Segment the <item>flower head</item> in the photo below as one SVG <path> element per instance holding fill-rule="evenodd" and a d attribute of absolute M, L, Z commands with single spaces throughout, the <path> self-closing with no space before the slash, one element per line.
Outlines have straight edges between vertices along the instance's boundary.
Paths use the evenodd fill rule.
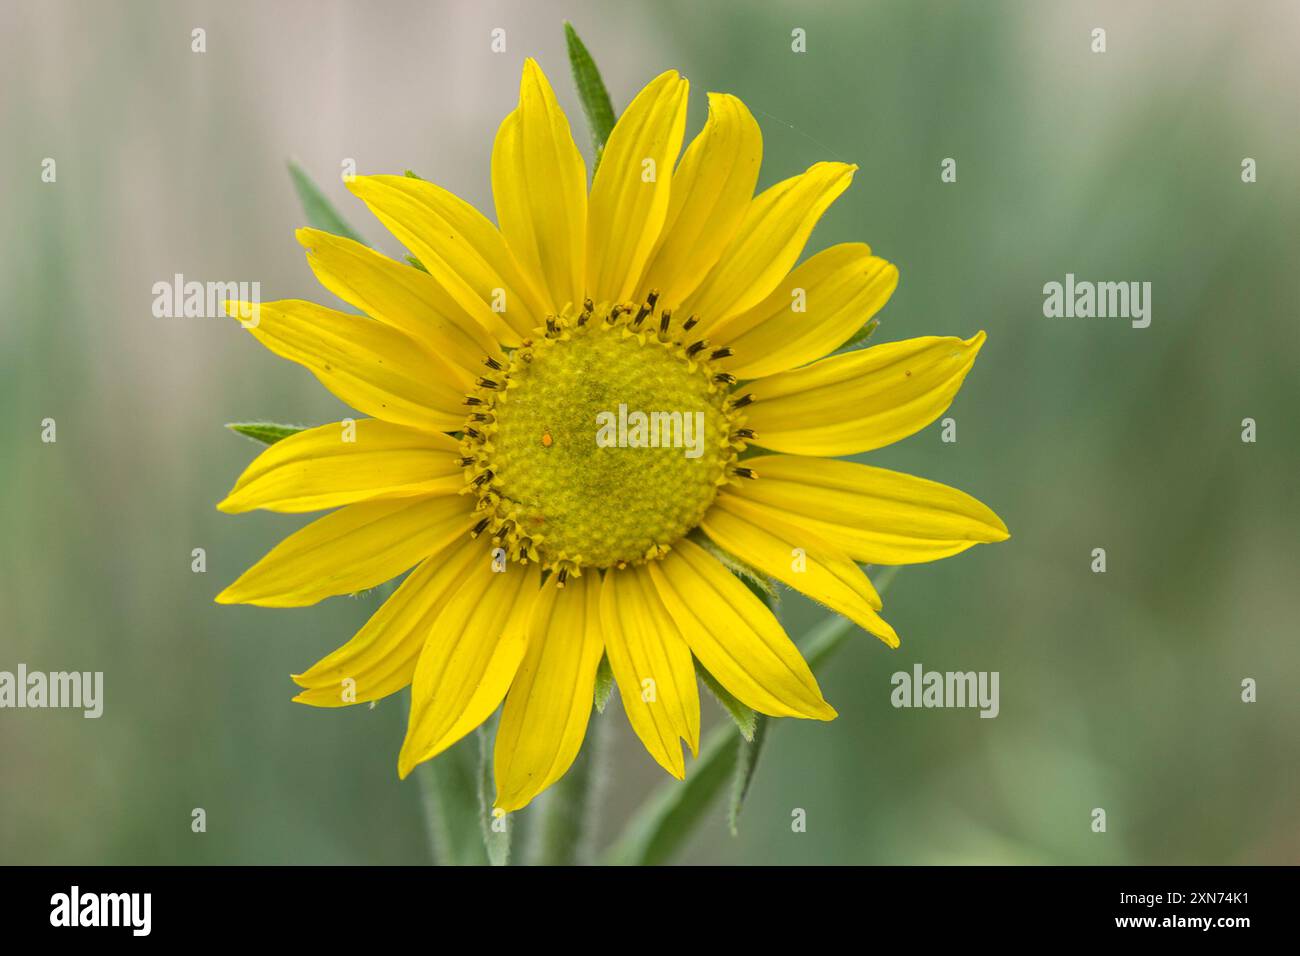
<path fill-rule="evenodd" d="M 741 702 L 766 715 L 833 719 L 809 668 L 770 610 L 729 568 L 745 568 L 781 580 L 895 646 L 899 641 L 860 562 L 893 565 L 935 560 L 1008 535 L 996 514 L 960 490 L 835 457 L 877 449 L 929 425 L 949 406 L 985 338 L 919 338 L 831 355 L 886 303 L 897 282 L 897 270 L 862 243 L 836 245 L 795 266 L 819 217 L 850 183 L 855 167 L 823 162 L 754 196 L 762 147 L 758 124 L 735 96 L 709 94 L 709 120 L 681 157 L 688 83 L 672 70 L 656 78 L 635 98 L 612 131 L 592 182 L 543 71 L 530 59 L 524 67 L 519 106 L 497 132 L 491 171 L 498 226 L 448 191 L 410 175 L 356 177 L 348 186 L 418 260 L 418 267 L 394 261 L 350 240 L 307 228 L 297 234 L 322 285 L 365 315 L 348 314 L 303 301 L 263 303 L 248 331 L 272 351 L 307 367 L 337 396 L 369 418 L 302 431 L 271 446 L 251 464 L 219 507 L 227 512 L 334 510 L 290 536 L 218 596 L 219 602 L 298 607 L 410 574 L 353 639 L 298 676 L 299 701 L 323 707 L 373 701 L 412 685 L 411 714 L 398 765 L 401 775 L 454 744 L 504 704 L 496 742 L 497 807 L 516 810 L 564 774 L 582 746 L 601 658 L 606 655 L 632 726 L 653 757 L 677 778 L 686 773 L 681 743 L 699 749 L 696 661 Z"/>

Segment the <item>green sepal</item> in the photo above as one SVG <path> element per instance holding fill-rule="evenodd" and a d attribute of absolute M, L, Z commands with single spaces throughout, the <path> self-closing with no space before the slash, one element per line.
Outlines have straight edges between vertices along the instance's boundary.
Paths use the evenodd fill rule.
<path fill-rule="evenodd" d="M 297 426 L 271 423 L 267 422 L 245 422 L 241 423 L 227 423 L 225 427 L 244 436 L 268 445 L 273 444 L 296 433 L 306 430 L 307 426 Z"/>
<path fill-rule="evenodd" d="M 609 663 L 607 655 L 603 655 L 596 674 L 594 698 L 594 706 L 598 713 L 603 715 L 614 685 L 614 679 L 611 666 Z"/>
<path fill-rule="evenodd" d="M 728 823 L 730 832 L 733 837 L 738 835 L 738 820 L 745 800 L 749 792 L 770 724 L 770 718 L 758 715 L 756 721 L 751 740 L 737 743 L 737 760 L 733 780 L 733 787 L 728 815 Z"/>
<path fill-rule="evenodd" d="M 594 60 L 570 23 L 566 21 L 564 25 L 568 52 L 575 86 L 590 130 L 593 149 L 593 178 L 602 156 L 604 147 L 617 120 L 610 97 Z"/>
<path fill-rule="evenodd" d="M 728 691 L 695 659 L 696 673 L 734 722 L 737 730 L 746 741 L 753 741 L 758 717 L 754 710 L 741 702 Z"/>
<path fill-rule="evenodd" d="M 851 351 L 863 346 L 878 327 L 880 322 L 874 317 L 869 320 L 842 345 L 836 352 L 842 352 Z"/>
<path fill-rule="evenodd" d="M 364 244 L 364 240 L 351 228 L 308 174 L 295 161 L 289 160 L 288 168 L 308 223 L 312 227 L 336 235 L 342 236 Z"/>

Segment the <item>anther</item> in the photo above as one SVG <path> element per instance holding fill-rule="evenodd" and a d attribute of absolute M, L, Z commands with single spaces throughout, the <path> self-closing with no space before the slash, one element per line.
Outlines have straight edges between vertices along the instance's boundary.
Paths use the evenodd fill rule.
<path fill-rule="evenodd" d="M 547 335 L 550 336 L 557 335 L 559 331 L 555 316 L 547 316 L 546 321 Z"/>
<path fill-rule="evenodd" d="M 568 577 L 568 568 L 561 568 L 557 575 L 557 588 L 562 588 L 566 585 Z"/>
<path fill-rule="evenodd" d="M 488 423 L 494 421 L 490 414 L 480 412 L 476 412 L 470 416 L 470 420 L 479 422 Z"/>
<path fill-rule="evenodd" d="M 464 400 L 463 404 L 467 406 L 481 406 L 487 404 L 481 399 L 474 396 L 469 396 Z"/>
<path fill-rule="evenodd" d="M 477 538 L 487 527 L 490 524 L 491 518 L 483 518 L 474 526 L 470 533 L 471 538 Z"/>
<path fill-rule="evenodd" d="M 590 298 L 586 298 L 583 304 L 583 310 L 577 321 L 578 326 L 584 326 L 590 318 L 594 309 L 594 303 Z"/>
<path fill-rule="evenodd" d="M 470 467 L 476 463 L 476 459 L 473 457 L 463 457 L 458 460 L 461 467 Z"/>
<path fill-rule="evenodd" d="M 738 380 L 734 375 L 725 372 L 716 374 L 712 377 L 712 381 L 719 384 L 734 385 L 736 384 Z"/>
<path fill-rule="evenodd" d="M 468 427 L 464 430 L 464 434 L 468 437 L 477 440 L 482 440 L 484 435 L 472 427 Z"/>
<path fill-rule="evenodd" d="M 670 325 L 672 313 L 672 309 L 664 309 L 661 314 L 660 329 L 660 335 L 666 335 Z"/>
<path fill-rule="evenodd" d="M 690 315 L 683 325 L 683 331 L 689 331 L 697 324 L 699 320 L 697 315 Z"/>
<path fill-rule="evenodd" d="M 696 342 L 686 349 L 686 353 L 688 357 L 692 358 L 699 352 L 708 347 L 708 341 L 703 339 Z"/>
<path fill-rule="evenodd" d="M 615 324 L 620 316 L 625 312 L 629 310 L 627 306 L 623 304 L 618 304 L 612 307 L 605 321 L 611 325 Z"/>
<path fill-rule="evenodd" d="M 483 360 L 483 364 L 493 370 L 502 370 L 503 366 L 495 359 L 489 356 Z"/>
<path fill-rule="evenodd" d="M 472 481 L 472 485 L 477 488 L 491 481 L 494 476 L 492 471 L 489 469 L 483 472 Z"/>
<path fill-rule="evenodd" d="M 757 435 L 754 430 L 746 427 L 738 429 L 732 435 L 733 439 L 753 440 Z"/>
<path fill-rule="evenodd" d="M 751 392 L 730 402 L 730 407 L 736 409 L 744 407 L 750 404 L 754 401 L 754 397 Z"/>
<path fill-rule="evenodd" d="M 493 380 L 481 377 L 477 379 L 476 384 L 480 387 L 494 390 L 499 388 L 499 384 Z"/>
<path fill-rule="evenodd" d="M 737 476 L 748 479 L 756 480 L 758 476 L 752 469 L 745 467 L 735 467 L 732 473 Z"/>
<path fill-rule="evenodd" d="M 709 357 L 713 360 L 720 360 L 734 355 L 734 350 L 730 347 L 724 347 L 713 351 Z"/>

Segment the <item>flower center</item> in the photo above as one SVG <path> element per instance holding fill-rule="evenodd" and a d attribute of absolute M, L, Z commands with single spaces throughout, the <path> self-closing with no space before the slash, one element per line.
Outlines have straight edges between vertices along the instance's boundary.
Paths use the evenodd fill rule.
<path fill-rule="evenodd" d="M 564 577 L 588 567 L 605 568 L 658 558 L 701 520 L 720 486 L 745 471 L 734 466 L 751 433 L 744 428 L 741 410 L 748 400 L 729 398 L 734 379 L 713 364 L 730 350 L 711 351 L 707 342 L 690 334 L 694 321 L 674 324 L 668 309 L 656 314 L 654 293 L 639 310 L 617 306 L 605 315 L 595 314 L 589 301 L 581 313 L 548 317 L 544 334 L 511 353 L 506 365 L 493 362 L 466 403 L 472 408 L 462 444 L 468 491 L 476 492 L 483 515 L 473 534 L 490 533 L 513 561 L 535 560 Z"/>

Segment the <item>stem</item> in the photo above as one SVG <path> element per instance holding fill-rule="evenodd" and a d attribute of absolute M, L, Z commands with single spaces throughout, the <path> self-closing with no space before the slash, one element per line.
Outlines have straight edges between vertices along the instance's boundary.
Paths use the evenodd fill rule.
<path fill-rule="evenodd" d="M 598 823 L 597 814 L 605 781 L 604 766 L 605 751 L 603 726 L 605 722 L 600 715 L 593 713 L 583 749 L 567 773 L 549 789 L 540 808 L 540 818 L 537 822 L 536 844 L 533 862 L 543 865 L 584 865 L 591 862 Z"/>
<path fill-rule="evenodd" d="M 480 865 L 488 860 L 480 830 L 477 793 L 478 741 L 472 734 L 432 760 L 420 764 L 414 772 L 420 784 L 422 808 L 424 812 L 433 860 L 436 865 Z"/>

